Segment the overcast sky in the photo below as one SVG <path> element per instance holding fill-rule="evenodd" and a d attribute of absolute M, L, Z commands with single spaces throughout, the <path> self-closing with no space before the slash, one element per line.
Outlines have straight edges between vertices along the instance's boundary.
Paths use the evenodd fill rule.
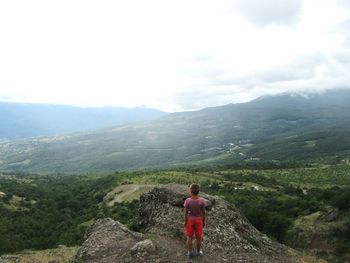
<path fill-rule="evenodd" d="M 261 95 L 292 91 L 320 91 L 332 88 L 350 86 L 350 1 L 346 0 L 179 0 L 137 0 L 119 1 L 61 0 L 23 1 L 0 1 L 0 101 L 17 101 L 64 104 L 87 106 L 146 106 L 171 111 L 179 111 L 246 101 Z"/>

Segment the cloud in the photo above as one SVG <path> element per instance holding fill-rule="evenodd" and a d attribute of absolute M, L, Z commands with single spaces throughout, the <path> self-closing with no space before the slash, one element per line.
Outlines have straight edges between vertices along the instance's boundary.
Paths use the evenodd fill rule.
<path fill-rule="evenodd" d="M 22 0 L 20 6 L 10 1 L 0 1 L 0 35 L 4 37 L 0 44 L 0 99 L 93 106 L 113 105 L 124 106 L 144 105 L 169 111 L 195 109 L 249 100 L 258 96 L 293 90 L 330 88 L 349 84 L 350 16 L 342 5 L 349 1 L 275 0 L 224 0 L 215 2 L 211 0 L 173 1 L 152 0 L 114 1 L 97 2 L 80 0 L 74 1 L 64 0 L 54 3 L 43 0 L 36 0 L 32 3 Z"/>
<path fill-rule="evenodd" d="M 290 25 L 296 23 L 298 20 L 302 10 L 302 0 L 263 0 L 240 0 L 235 3 L 234 8 L 257 26 L 267 26 L 271 24 L 286 25 Z"/>
<path fill-rule="evenodd" d="M 287 81 L 305 80 L 310 79 L 314 76 L 317 67 L 324 63 L 327 63 L 328 59 L 324 53 L 320 52 L 316 52 L 316 53 L 299 56 L 290 61 L 288 61 L 284 64 L 279 63 L 271 66 L 265 66 L 264 68 L 247 72 L 243 72 L 239 70 L 239 67 L 219 67 L 214 59 L 207 59 L 206 63 L 202 63 L 194 70 L 189 71 L 189 75 L 196 78 L 201 81 L 196 85 L 215 86 L 252 86 L 264 83 L 273 83 Z"/>
<path fill-rule="evenodd" d="M 227 68 L 217 68 L 217 64 L 213 58 L 206 61 L 206 65 L 198 69 L 195 76 L 199 80 L 186 90 L 179 91 L 174 98 L 175 103 L 182 106 L 187 109 L 197 109 L 209 106 L 217 106 L 230 103 L 245 102 L 263 95 L 272 95 L 287 92 L 297 92 L 301 93 L 305 91 L 309 92 L 324 91 L 329 89 L 350 86 L 345 83 L 350 83 L 350 58 L 349 53 L 338 53 L 317 52 L 309 54 L 302 54 L 287 63 L 272 65 L 268 69 L 264 68 L 260 70 L 245 72 L 241 72 Z"/>
<path fill-rule="evenodd" d="M 342 46 L 345 48 L 350 48 L 350 19 L 346 19 L 348 20 L 343 21 L 335 26 L 331 31 L 331 32 L 341 38 L 342 38 Z M 350 8 L 350 3 L 349 6 Z"/>
<path fill-rule="evenodd" d="M 343 64 L 344 68 L 350 70 L 349 65 L 350 67 L 350 19 L 346 19 L 340 23 L 335 26 L 331 31 L 332 34 L 338 38 L 340 43 L 339 47 L 332 52 L 332 59 L 333 59 L 338 63 Z M 349 6 L 350 8 L 350 3 Z"/>
<path fill-rule="evenodd" d="M 178 92 L 173 98 L 174 102 L 180 105 L 186 109 L 199 109 L 210 106 L 220 106 L 224 104 L 239 102 L 248 101 L 254 98 L 242 87 L 238 86 L 217 86 L 211 85 L 209 86 L 200 86 L 192 87 L 186 90 Z"/>
<path fill-rule="evenodd" d="M 343 64 L 345 65 L 343 66 L 350 66 L 350 51 L 347 49 L 337 50 L 333 55 L 333 59 L 335 59 L 338 63 Z M 349 47 L 350 49 L 350 46 Z"/>
<path fill-rule="evenodd" d="M 316 53 L 315 54 L 311 54 L 296 58 L 296 59 L 285 65 L 281 65 L 260 73 L 259 77 L 263 82 L 267 83 L 271 83 L 287 81 L 307 80 L 312 78 L 315 74 L 317 67 L 324 63 L 327 63 L 327 59 L 324 53 Z"/>
<path fill-rule="evenodd" d="M 347 0 L 337 0 L 337 2 L 341 7 L 346 8 L 350 8 L 350 2 Z"/>

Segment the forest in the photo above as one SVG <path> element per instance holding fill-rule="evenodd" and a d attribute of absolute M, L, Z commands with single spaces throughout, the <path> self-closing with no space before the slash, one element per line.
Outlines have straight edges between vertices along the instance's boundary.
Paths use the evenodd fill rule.
<path fill-rule="evenodd" d="M 276 240 L 302 251 L 312 250 L 324 258 L 337 262 L 349 257 L 350 237 L 350 186 L 349 165 L 344 163 L 331 165 L 319 164 L 288 168 L 274 167 L 235 167 L 181 168 L 170 170 L 148 170 L 124 172 L 116 172 L 107 174 L 69 175 L 40 175 L 4 173 L 0 175 L 0 237 L 0 254 L 17 252 L 26 249 L 37 250 L 56 247 L 60 245 L 77 246 L 81 244 L 86 229 L 97 218 L 110 217 L 128 225 L 131 229 L 143 232 L 137 216 L 138 200 L 128 201 L 116 203 L 112 206 L 106 206 L 105 195 L 116 187 L 130 184 L 151 185 L 170 183 L 189 184 L 193 182 L 199 182 L 203 192 L 224 197 L 227 201 L 237 206 L 256 228 Z M 314 232 L 308 232 L 299 225 L 299 220 L 307 220 L 313 229 L 323 226 L 322 242 L 333 243 L 330 253 L 312 245 Z M 318 218 L 314 221 L 310 221 L 314 217 Z"/>

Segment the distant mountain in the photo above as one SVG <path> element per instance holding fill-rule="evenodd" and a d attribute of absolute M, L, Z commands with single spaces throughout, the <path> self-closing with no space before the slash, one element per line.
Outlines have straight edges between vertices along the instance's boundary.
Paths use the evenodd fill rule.
<path fill-rule="evenodd" d="M 128 108 L 116 107 L 94 108 L 84 108 L 69 106 L 42 104 L 14 103 L 8 103 L 0 102 L 0 139 L 4 139 L 25 138 L 37 136 L 50 136 L 88 130 L 92 130 L 134 122 L 155 119 L 166 114 L 159 110 L 144 108 Z"/>
<path fill-rule="evenodd" d="M 337 156 L 350 156 L 350 90 L 334 90 L 321 94 L 312 94 L 304 95 L 288 94 L 264 97 L 250 102 L 203 109 L 204 110 L 170 114 L 156 120 L 67 136 L 42 138 L 27 140 L 7 141 L 0 143 L 0 170 L 25 171 L 46 173 L 59 172 L 70 172 L 74 173 L 155 167 L 162 167 L 178 165 L 215 163 L 228 164 L 239 162 L 250 162 L 278 160 L 299 160 L 327 158 Z"/>

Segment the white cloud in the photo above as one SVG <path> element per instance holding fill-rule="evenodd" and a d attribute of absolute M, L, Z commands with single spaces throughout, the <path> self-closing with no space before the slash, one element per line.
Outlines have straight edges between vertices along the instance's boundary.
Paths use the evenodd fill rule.
<path fill-rule="evenodd" d="M 266 26 L 272 24 L 290 25 L 296 23 L 302 11 L 302 0 L 263 0 L 265 1 L 257 0 L 238 0 L 235 4 L 235 8 L 239 11 L 251 21 L 258 26 Z"/>
<path fill-rule="evenodd" d="M 194 109 L 248 100 L 257 96 L 281 91 L 309 89 L 324 89 L 347 85 L 349 81 L 349 64 L 350 34 L 347 26 L 350 16 L 342 1 L 322 0 L 318 1 L 304 0 L 265 1 L 251 0 L 224 0 L 220 1 L 204 0 L 184 1 L 139 0 L 121 1 L 63 0 L 56 2 L 39 0 L 27 1 L 0 1 L 0 100 L 40 102 L 101 106 L 106 105 L 137 106 L 142 105 L 169 110 Z"/>

